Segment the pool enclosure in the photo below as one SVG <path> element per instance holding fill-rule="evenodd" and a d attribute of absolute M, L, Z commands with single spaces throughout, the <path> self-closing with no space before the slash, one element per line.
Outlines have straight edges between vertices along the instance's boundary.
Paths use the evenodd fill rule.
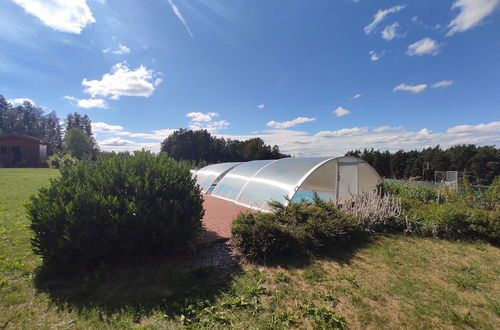
<path fill-rule="evenodd" d="M 334 157 L 285 158 L 276 160 L 259 160 L 240 163 L 225 163 L 210 165 L 195 172 L 196 178 L 204 193 L 249 208 L 262 211 L 269 210 L 268 201 L 275 200 L 286 203 L 286 198 L 293 200 L 310 199 L 315 191 L 324 200 L 340 201 L 354 195 L 375 190 L 381 179 L 377 172 L 366 162 L 354 157 Z"/>

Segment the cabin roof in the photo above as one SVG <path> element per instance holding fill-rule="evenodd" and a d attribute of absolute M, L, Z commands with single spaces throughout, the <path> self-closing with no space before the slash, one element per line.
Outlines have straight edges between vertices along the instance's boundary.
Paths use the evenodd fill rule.
<path fill-rule="evenodd" d="M 20 139 L 41 144 L 45 145 L 49 145 L 49 142 L 46 141 L 42 139 L 37 138 L 22 134 L 16 133 L 3 133 L 5 134 L 0 134 L 0 140 L 5 139 L 10 139 L 14 138 L 16 139 Z"/>

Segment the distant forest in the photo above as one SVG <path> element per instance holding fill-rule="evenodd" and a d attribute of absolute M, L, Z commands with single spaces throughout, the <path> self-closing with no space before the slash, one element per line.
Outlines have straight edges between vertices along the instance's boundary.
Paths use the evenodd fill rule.
<path fill-rule="evenodd" d="M 419 179 L 430 181 L 434 180 L 434 171 L 456 170 L 460 172 L 459 175 L 466 173 L 471 183 L 489 185 L 496 176 L 500 175 L 500 150 L 494 146 L 457 145 L 444 150 L 439 145 L 433 148 L 427 148 L 420 151 L 415 150 L 409 151 L 400 150 L 396 152 L 382 151 L 370 149 L 350 151 L 345 155 L 358 157 L 366 161 L 374 167 L 380 175 L 386 178 L 405 179 L 412 177 L 419 177 Z"/>
<path fill-rule="evenodd" d="M 280 153 L 279 146 L 274 146 L 266 145 L 262 139 L 258 138 L 254 138 L 243 141 L 220 138 L 213 136 L 206 130 L 199 130 L 179 129 L 163 141 L 161 145 L 161 151 L 166 153 L 171 157 L 177 160 L 186 160 L 192 162 L 194 166 L 201 167 L 208 164 L 223 162 L 233 162 L 268 159 L 277 159 L 291 156 Z"/>

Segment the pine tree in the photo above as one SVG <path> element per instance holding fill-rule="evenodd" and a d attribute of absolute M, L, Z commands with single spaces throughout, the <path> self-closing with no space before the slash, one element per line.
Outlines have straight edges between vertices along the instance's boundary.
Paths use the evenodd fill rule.
<path fill-rule="evenodd" d="M 43 139 L 50 143 L 49 152 L 51 154 L 62 151 L 62 137 L 61 126 L 59 122 L 59 119 L 54 111 L 53 111 L 44 117 L 44 130 Z"/>
<path fill-rule="evenodd" d="M 99 150 L 98 144 L 97 143 L 92 132 L 92 127 L 90 118 L 86 115 L 82 115 L 76 112 L 68 114 L 65 122 L 66 124 L 66 132 L 73 128 L 78 128 L 83 131 L 83 132 L 87 137 L 91 145 L 92 149 L 92 158 L 95 158 Z"/>

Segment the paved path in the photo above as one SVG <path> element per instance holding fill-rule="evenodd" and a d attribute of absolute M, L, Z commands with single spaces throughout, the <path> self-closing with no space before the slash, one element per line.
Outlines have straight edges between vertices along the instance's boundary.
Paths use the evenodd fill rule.
<path fill-rule="evenodd" d="M 205 210 L 204 218 L 202 219 L 203 227 L 206 231 L 204 235 L 206 240 L 209 241 L 228 240 L 231 236 L 231 225 L 234 219 L 241 213 L 249 211 L 248 209 L 216 198 L 209 195 L 203 195 L 204 199 L 203 205 Z"/>

